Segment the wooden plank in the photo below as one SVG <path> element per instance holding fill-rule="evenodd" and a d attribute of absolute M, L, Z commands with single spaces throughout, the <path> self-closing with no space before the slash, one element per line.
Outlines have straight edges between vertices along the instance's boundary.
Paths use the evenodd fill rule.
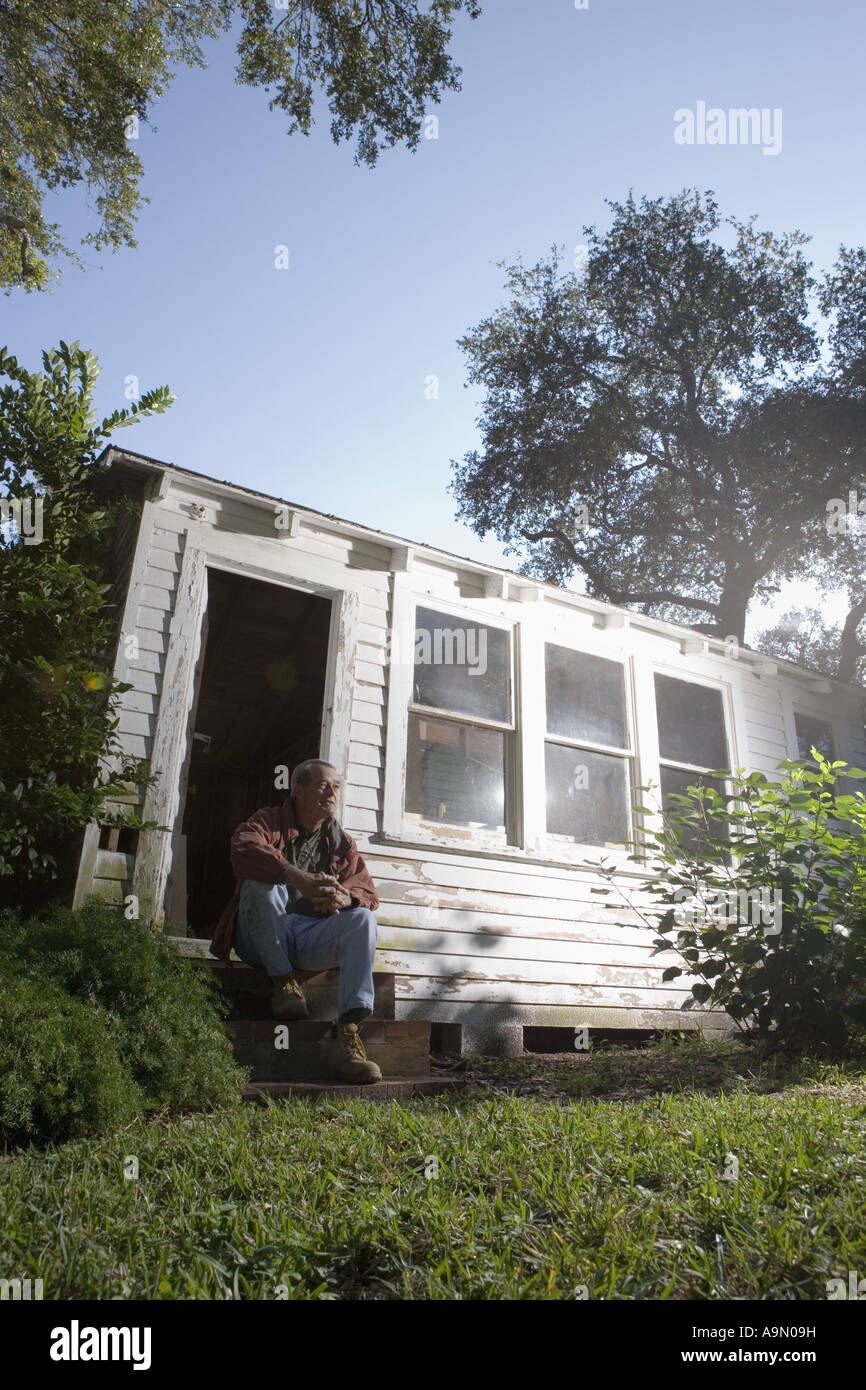
<path fill-rule="evenodd" d="M 457 988 L 461 983 L 480 982 L 540 986 L 548 985 L 554 990 L 564 987 L 602 986 L 632 991 L 644 988 L 661 988 L 663 970 L 675 962 L 673 956 L 657 966 L 576 961 L 555 961 L 452 955 L 395 950 L 382 945 L 376 951 L 376 969 L 393 972 L 401 980 L 415 976 L 440 978 L 447 981 L 446 990 Z M 680 998 L 691 990 L 680 986 Z M 677 987 L 665 984 L 665 989 Z"/>
<path fill-rule="evenodd" d="M 82 906 L 88 896 L 95 891 L 93 887 L 93 879 L 99 845 L 100 829 L 98 822 L 94 820 L 89 823 L 85 829 L 73 898 L 73 907 L 76 911 Z"/>
<path fill-rule="evenodd" d="M 371 846 L 365 854 L 381 900 L 391 912 L 403 915 L 410 912 L 414 904 L 432 916 L 433 909 L 440 913 L 448 910 L 470 911 L 487 921 L 499 916 L 519 924 L 527 920 L 548 922 L 553 933 L 557 923 L 562 923 L 566 932 L 572 923 L 576 929 L 594 923 L 610 931 L 620 925 L 643 931 L 654 930 L 643 924 L 639 914 L 614 897 L 606 907 L 604 898 L 596 896 L 582 903 L 561 899 L 511 895 L 504 892 L 469 893 L 462 891 L 449 893 L 431 885 L 414 897 L 408 896 L 401 902 L 392 888 L 376 869 L 375 847 Z M 648 900 L 643 908 L 648 914 L 652 905 Z"/>
<path fill-rule="evenodd" d="M 380 801 L 379 793 L 374 789 L 361 785 L 355 781 L 346 779 L 345 788 L 345 796 L 346 804 L 354 808 L 362 808 L 378 812 Z"/>
<path fill-rule="evenodd" d="M 377 915 L 383 933 L 389 927 L 406 928 L 407 938 L 419 930 L 433 930 L 442 941 L 449 940 L 451 933 L 468 933 L 485 941 L 485 950 L 500 951 L 504 941 L 513 939 L 521 943 L 521 952 L 530 956 L 543 949 L 544 943 L 561 942 L 577 956 L 582 948 L 576 943 L 593 943 L 614 951 L 629 947 L 648 949 L 656 933 L 648 926 L 624 922 L 611 914 L 610 919 L 561 919 L 503 911 L 495 912 L 475 912 L 459 906 L 441 907 L 435 904 L 395 903 L 383 896 L 384 889 L 377 880 L 380 905 Z M 365 859 L 369 866 L 369 854 L 365 854 Z"/>
<path fill-rule="evenodd" d="M 278 538 L 251 537 L 195 522 L 188 527 L 191 542 L 206 553 L 208 564 L 218 568 L 223 565 L 235 572 L 261 579 L 266 582 L 308 585 L 318 591 L 333 595 L 341 592 L 366 590 L 365 597 L 369 603 L 375 590 L 387 588 L 388 575 L 371 570 L 356 569 L 325 561 L 296 549 L 296 540 L 289 543 Z"/>
<path fill-rule="evenodd" d="M 365 698 L 368 687 L 356 687 L 351 708 L 352 720 L 360 725 L 369 725 L 381 730 L 384 724 L 384 711 L 383 704 L 372 703 Z M 369 740 L 361 738 L 362 743 Z"/>
<path fill-rule="evenodd" d="M 534 983 L 516 983 L 511 981 L 468 980 L 457 978 L 398 975 L 395 981 L 396 1000 L 450 1000 L 488 1004 L 530 1005 L 546 1009 L 558 1006 L 582 1007 L 592 1005 L 625 1009 L 665 1009 L 679 1012 L 681 1003 L 688 991 L 677 991 L 670 983 L 656 989 L 644 987 L 631 990 L 609 985 Z"/>
<path fill-rule="evenodd" d="M 94 878 L 92 884 L 91 893 L 107 903 L 117 906 L 123 905 L 125 895 L 124 886 L 121 882 L 114 880 Z"/>
<path fill-rule="evenodd" d="M 139 656 L 136 660 L 140 660 L 141 654 L 151 653 L 160 658 L 164 658 L 168 649 L 167 633 L 140 627 L 135 633 L 138 641 Z"/>
<path fill-rule="evenodd" d="M 471 892 L 491 891 L 501 898 L 507 894 L 567 902 L 584 902 L 590 900 L 589 888 L 606 886 L 598 873 L 578 866 L 530 865 L 523 859 L 510 860 L 504 856 L 472 859 L 464 853 L 443 854 L 437 860 L 426 847 L 419 847 L 411 857 L 392 855 L 390 849 L 377 846 L 375 850 L 379 876 L 395 881 Z M 631 895 L 636 889 L 632 880 L 626 889 Z M 593 894 L 591 899 L 598 900 L 599 895 Z M 620 881 L 628 882 L 624 874 Z"/>
<path fill-rule="evenodd" d="M 352 589 L 345 589 L 333 602 L 332 616 L 325 679 L 326 702 L 323 714 L 321 741 L 322 755 L 331 762 L 344 782 L 343 796 L 345 796 L 345 771 L 349 761 L 349 730 L 356 669 L 356 639 L 359 603 L 358 593 Z"/>
<path fill-rule="evenodd" d="M 171 619 L 171 612 L 163 608 L 157 609 L 144 604 L 139 604 L 136 620 L 136 632 L 146 631 L 163 634 L 168 632 Z"/>
<path fill-rule="evenodd" d="M 350 741 L 348 755 L 351 762 L 377 768 L 381 768 L 383 764 L 383 755 L 381 749 L 365 744 Z"/>
<path fill-rule="evenodd" d="M 373 833 L 378 830 L 378 816 L 370 811 L 352 806 L 348 806 L 344 814 L 345 828 L 355 837 L 360 834 Z"/>
<path fill-rule="evenodd" d="M 141 690 L 135 681 L 134 688 L 123 693 L 120 699 L 120 705 L 123 709 L 142 715 L 154 715 L 158 706 L 158 701 L 155 693 L 148 693 Z"/>
<path fill-rule="evenodd" d="M 359 609 L 358 641 L 374 647 L 386 648 L 388 643 L 388 629 L 386 623 L 381 618 L 375 622 L 360 618 L 360 611 Z"/>
<path fill-rule="evenodd" d="M 166 582 L 168 586 L 168 576 L 176 576 L 180 573 L 181 557 L 179 550 L 167 549 L 160 545 L 152 544 L 148 552 L 147 563 L 150 578 L 152 583 L 157 584 L 156 572 L 164 572 L 167 577 Z"/>
<path fill-rule="evenodd" d="M 719 1036 L 731 1032 L 733 1025 L 722 1010 L 697 1010 L 682 1012 L 678 1009 L 590 1004 L 539 1006 L 505 1000 L 499 1003 L 477 1003 L 470 1000 L 429 998 L 409 996 L 396 1001 L 397 1019 L 421 1018 L 433 1022 L 478 1026 L 479 1022 L 499 1021 L 526 1026 L 538 1025 L 570 1028 L 586 1026 L 606 1030 L 622 1029 L 702 1031 L 709 1036 Z"/>
<path fill-rule="evenodd" d="M 143 584 L 140 593 L 140 602 L 148 607 L 158 610 L 172 610 L 175 587 L 174 583 L 169 581 L 169 577 L 164 575 L 165 583 L 156 585 L 153 581 L 163 572 L 148 570 L 146 577 L 147 582 Z"/>
<path fill-rule="evenodd" d="M 356 666 L 356 677 L 359 681 L 366 682 L 381 688 L 384 684 L 383 668 L 362 660 L 358 660 Z"/>
<path fill-rule="evenodd" d="M 114 880 L 124 883 L 131 880 L 134 862 L 134 856 L 116 850 L 100 849 L 97 854 L 94 876 L 99 879 Z"/>
<path fill-rule="evenodd" d="M 443 955 L 475 960 L 483 973 L 486 962 L 493 961 L 500 970 L 516 962 L 549 963 L 558 966 L 589 965 L 661 970 L 680 961 L 675 951 L 654 956 L 651 935 L 647 932 L 641 944 L 624 944 L 619 941 L 581 941 L 489 932 L 475 933 L 468 922 L 446 928 L 433 918 L 428 925 L 388 927 L 380 910 L 376 915 L 379 921 L 379 949 L 412 961 L 412 967 L 408 973 L 418 973 L 416 958 Z M 557 973 L 552 978 L 566 978 Z M 442 973 L 434 970 L 420 973 Z"/>
<path fill-rule="evenodd" d="M 119 745 L 123 752 L 133 758 L 150 762 L 153 748 L 153 740 L 138 734 L 119 732 Z"/>
<path fill-rule="evenodd" d="M 747 704 L 746 711 L 746 721 L 748 725 L 753 725 L 757 728 L 763 728 L 769 730 L 780 738 L 784 740 L 784 726 L 780 710 L 766 711 L 761 708 L 750 708 Z"/>
<path fill-rule="evenodd" d="M 146 738 L 152 738 L 155 730 L 155 720 L 153 715 L 127 708 L 125 702 L 118 714 L 118 733 L 140 735 Z"/>
<path fill-rule="evenodd" d="M 160 683 L 157 671 L 146 669 L 143 665 L 136 663 L 130 663 L 126 679 L 133 689 L 123 695 L 124 705 L 134 695 L 137 701 L 149 701 L 153 710 L 157 710 Z M 153 662 L 154 654 L 148 653 L 148 662 Z M 131 708 L 138 707 L 132 703 Z"/>
<path fill-rule="evenodd" d="M 381 746 L 382 740 L 382 730 L 380 725 L 362 722 L 352 718 L 350 726 L 349 735 L 352 743 L 371 745 L 375 747 Z"/>
<path fill-rule="evenodd" d="M 357 682 L 355 693 L 357 703 L 363 706 L 365 713 L 364 717 L 377 723 L 380 717 L 384 723 L 385 688 L 378 684 Z M 380 712 L 374 720 L 372 716 L 373 709 Z"/>
<path fill-rule="evenodd" d="M 380 789 L 382 780 L 380 771 L 373 767 L 366 766 L 356 762 L 351 762 L 346 772 L 346 781 L 355 785 Z"/>
<path fill-rule="evenodd" d="M 173 828 L 179 809 L 180 777 L 187 744 L 186 727 L 193 690 L 194 675 L 199 653 L 202 616 L 206 595 L 206 574 L 204 553 L 196 547 L 189 545 L 185 552 L 170 633 L 151 767 L 161 774 L 156 784 L 147 790 L 144 818 Z M 171 834 L 159 831 L 141 832 L 132 889 L 139 898 L 143 915 L 152 913 L 157 921 L 162 919 L 163 900 L 170 864 Z"/>
<path fill-rule="evenodd" d="M 384 676 L 381 669 L 387 665 L 387 653 L 384 645 L 375 644 L 359 640 L 357 650 L 359 660 L 379 668 L 380 678 L 384 684 Z"/>

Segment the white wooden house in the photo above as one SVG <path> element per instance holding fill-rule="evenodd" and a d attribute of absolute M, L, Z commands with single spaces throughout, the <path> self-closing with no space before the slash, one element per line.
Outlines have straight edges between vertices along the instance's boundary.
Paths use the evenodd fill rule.
<path fill-rule="evenodd" d="M 233 888 L 228 837 L 252 810 L 284 800 L 285 768 L 320 753 L 344 778 L 340 821 L 358 839 L 381 898 L 379 968 L 397 974 L 397 1016 L 461 1026 L 463 1046 L 517 1048 L 524 1027 L 631 1029 L 724 1025 L 723 1014 L 680 1014 L 685 987 L 660 979 L 671 956 L 651 956 L 653 932 L 625 906 L 606 906 L 592 861 L 617 860 L 626 892 L 638 882 L 619 842 L 630 837 L 641 783 L 677 791 L 702 771 L 727 766 L 766 771 L 816 743 L 856 766 L 866 766 L 863 691 L 688 630 L 148 458 L 110 449 L 109 487 L 143 498 L 140 523 L 119 527 L 116 537 L 117 677 L 132 684 L 119 706 L 122 745 L 162 774 L 143 811 L 171 832 L 132 833 L 93 825 L 84 839 L 75 902 L 94 892 L 119 903 L 136 893 L 144 911 L 204 940 Z"/>

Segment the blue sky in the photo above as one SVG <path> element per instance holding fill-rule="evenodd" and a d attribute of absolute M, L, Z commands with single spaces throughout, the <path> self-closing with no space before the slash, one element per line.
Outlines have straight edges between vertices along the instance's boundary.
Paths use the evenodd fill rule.
<path fill-rule="evenodd" d="M 234 48 L 230 35 L 209 46 L 210 69 L 180 72 L 137 141 L 150 200 L 137 225 L 137 249 L 85 255 L 85 273 L 70 268 L 53 294 L 0 299 L 1 337 L 26 364 L 36 366 L 42 346 L 76 338 L 95 351 L 103 368 L 97 404 L 104 411 L 123 404 L 126 379 L 137 376 L 143 390 L 166 382 L 179 398 L 169 412 L 117 435 L 117 444 L 461 554 L 514 567 L 491 536 L 483 541 L 454 519 L 450 462 L 477 445 L 478 393 L 465 389 L 465 363 L 456 340 L 502 302 L 504 274 L 497 261 L 534 263 L 555 242 L 571 257 L 586 223 L 608 226 L 607 198 L 669 195 L 687 186 L 715 190 L 723 213 L 750 216 L 777 232 L 798 228 L 814 237 L 808 252 L 820 269 L 833 262 L 839 243 L 861 244 L 864 224 L 863 11 L 848 0 L 739 0 L 711 5 L 702 0 L 593 0 L 579 11 L 571 0 L 489 0 L 479 21 L 457 20 L 450 52 L 463 70 L 463 88 L 429 109 L 439 120 L 438 139 L 423 139 L 417 152 L 387 150 L 373 171 L 353 164 L 354 144 L 332 145 L 324 106 L 311 138 L 285 135 L 286 117 L 268 110 L 265 92 L 234 85 Z M 766 156 L 760 145 L 678 145 L 674 140 L 674 111 L 698 104 L 782 110 L 782 151 Z M 67 199 L 60 205 L 67 232 L 88 227 L 82 199 Z M 275 269 L 275 247 L 288 246 L 289 269 Z M 439 378 L 438 400 L 424 395 L 429 376 Z"/>

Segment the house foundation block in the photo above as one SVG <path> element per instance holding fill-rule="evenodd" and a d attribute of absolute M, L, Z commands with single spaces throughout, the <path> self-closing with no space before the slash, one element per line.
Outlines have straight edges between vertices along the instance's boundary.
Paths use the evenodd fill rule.
<path fill-rule="evenodd" d="M 461 1035 L 460 1051 L 464 1053 L 476 1053 L 493 1056 L 521 1056 L 524 1050 L 523 1043 L 523 1026 L 519 1023 L 490 1020 L 490 1022 L 470 1022 L 460 1025 Z"/>

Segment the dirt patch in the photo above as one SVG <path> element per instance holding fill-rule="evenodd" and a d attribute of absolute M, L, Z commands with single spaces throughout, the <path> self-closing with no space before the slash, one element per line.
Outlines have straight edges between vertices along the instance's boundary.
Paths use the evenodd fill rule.
<path fill-rule="evenodd" d="M 525 1054 L 521 1057 L 445 1056 L 434 1058 L 434 1074 L 464 1074 L 469 1084 L 507 1093 L 553 1100 L 598 1099 L 634 1103 L 662 1093 L 697 1092 L 712 1095 L 728 1092 L 772 1093 L 797 1087 L 813 1095 L 842 1094 L 853 1104 L 866 1104 L 866 1059 L 858 1058 L 827 1075 L 828 1066 L 812 1059 L 793 1060 L 763 1055 L 758 1050 L 737 1041 L 693 1045 L 628 1048 L 613 1047 L 602 1051 L 573 1054 Z"/>

